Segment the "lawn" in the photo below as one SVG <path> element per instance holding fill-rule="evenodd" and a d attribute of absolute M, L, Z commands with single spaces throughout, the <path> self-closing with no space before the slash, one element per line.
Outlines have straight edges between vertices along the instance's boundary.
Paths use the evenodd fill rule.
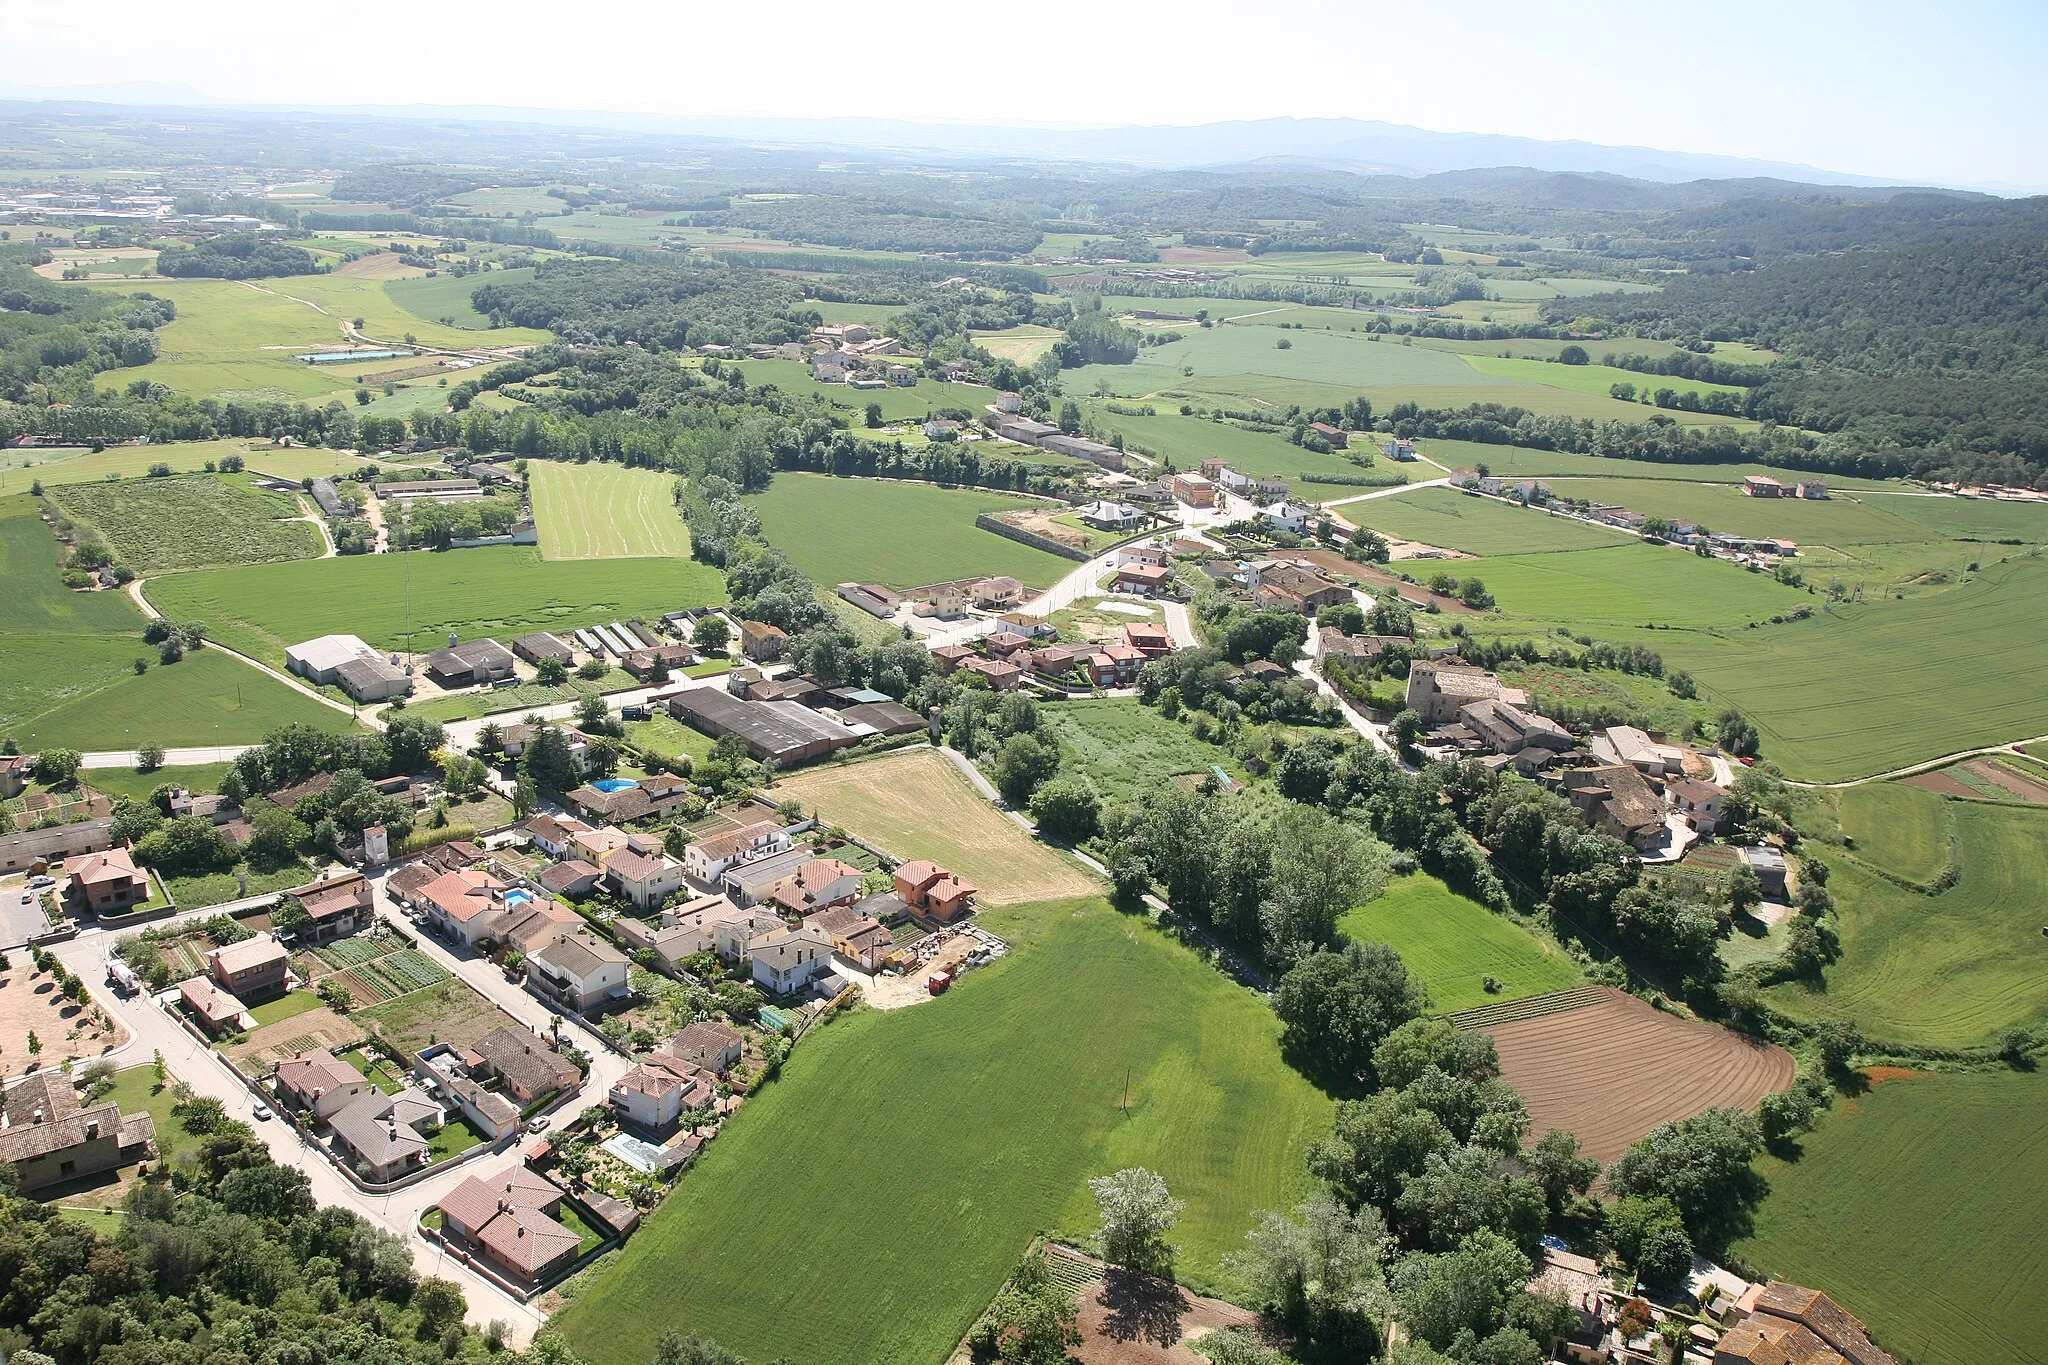
<path fill-rule="evenodd" d="M 1944 798 L 1923 788 L 1896 782 L 1867 784 L 1842 790 L 1835 794 L 1841 831 L 1852 840 L 1856 858 L 1892 874 L 1923 885 L 1932 884 L 1948 865 L 1950 854 Z"/>
<path fill-rule="evenodd" d="M 254 469 L 296 479 L 319 473 L 338 472 L 365 462 L 351 453 L 316 449 L 273 450 L 267 443 L 242 440 L 216 440 L 117 446 L 93 453 L 83 448 L 23 448 L 0 451 L 0 492 L 27 491 L 34 480 L 47 487 L 144 476 L 152 465 L 167 463 L 176 474 L 202 472 L 207 462 L 240 455 Z"/>
<path fill-rule="evenodd" d="M 171 1110 L 174 1100 L 169 1084 L 159 1091 L 155 1090 L 154 1066 L 145 1064 L 117 1071 L 107 1099 L 117 1103 L 123 1113 L 149 1112 L 154 1120 L 156 1131 L 156 1144 L 166 1166 L 176 1168 L 186 1156 L 196 1156 L 203 1139 L 189 1132 Z"/>
<path fill-rule="evenodd" d="M 158 786 L 168 784 L 182 786 L 193 792 L 208 793 L 216 791 L 220 781 L 232 765 L 224 762 L 189 766 L 167 766 L 144 773 L 130 768 L 92 769 L 83 771 L 82 778 L 86 784 L 117 799 L 146 800 Z"/>
<path fill-rule="evenodd" d="M 328 633 L 354 633 L 383 649 L 404 649 L 409 635 L 417 649 L 437 648 L 451 632 L 466 640 L 487 634 L 507 640 L 533 631 L 557 629 L 723 601 L 722 580 L 715 569 L 691 562 L 657 558 L 548 563 L 531 547 L 490 547 L 437 553 L 411 552 L 204 571 L 150 584 L 151 600 L 170 616 L 205 621 L 221 642 L 282 667 L 284 646 Z"/>
<path fill-rule="evenodd" d="M 139 575 L 223 565 L 254 564 L 318 557 L 326 548 L 316 527 L 298 518 L 304 515 L 295 497 L 256 489 L 246 475 L 198 475 L 68 485 L 53 490 L 52 499 L 73 522 L 96 529 L 122 566 Z"/>
<path fill-rule="evenodd" d="M 1922 1365 L 2040 1365 L 2048 1332 L 2048 1241 L 2039 1232 L 2048 1221 L 2048 1076 L 2004 1072 L 1962 1075 L 1924 1074 L 1882 1081 L 1861 1098 L 1841 1102 L 1802 1143 L 1804 1153 L 1792 1163 L 1767 1158 L 1761 1165 L 1772 1191 L 1759 1208 L 1754 1233 L 1734 1248 L 1742 1261 L 1772 1275 L 1823 1287 L 1863 1320 L 1883 1348 Z"/>
<path fill-rule="evenodd" d="M 1243 769 L 1225 749 L 1196 739 L 1187 727 L 1134 700 L 1116 699 L 1069 702 L 1041 707 L 1042 724 L 1060 744 L 1063 756 L 1062 771 L 1082 773 L 1106 799 L 1129 799 L 1180 774 L 1207 772 L 1218 763 L 1240 784 L 1248 779 Z"/>
<path fill-rule="evenodd" d="M 1712 703 L 1739 708 L 1761 730 L 1764 752 L 1798 780 L 1831 781 L 1871 775 L 1971 747 L 2048 734 L 2048 694 L 2035 683 L 2048 673 L 2048 632 L 2021 626 L 2048 619 L 2048 563 L 2031 554 L 1991 564 L 1963 586 L 1901 601 L 1871 600 L 1783 626 L 1715 633 L 1649 632 L 1635 640 L 1663 653 L 1667 667 L 1688 669 Z M 1485 579 L 1511 610 L 1559 610 L 1558 619 L 1598 622 L 1606 612 L 1570 614 L 1570 600 L 1542 600 L 1525 609 L 1519 601 L 1528 584 L 1504 577 L 1489 563 Z M 1781 598 L 1780 605 L 1817 600 L 1753 577 L 1735 586 Z M 1962 670 L 1975 681 L 1969 705 L 1950 704 L 1954 680 Z M 1743 615 L 1755 615 L 1755 607 L 1730 598 Z M 1675 600 L 1664 590 L 1651 599 Z"/>
<path fill-rule="evenodd" d="M 1671 548 L 1629 542 L 1622 540 L 1608 548 L 1442 562 L 1418 561 L 1398 566 L 1425 583 L 1439 571 L 1461 578 L 1479 576 L 1507 615 L 1564 623 L 1600 636 L 1605 627 L 1621 625 L 1745 625 L 1810 604 L 1818 606 L 1818 599 L 1722 560 L 1709 560 Z"/>
<path fill-rule="evenodd" d="M 1956 885 L 1932 897 L 1907 891 L 1862 868 L 1852 857 L 1834 858 L 1829 887 L 1836 899 L 1841 959 L 1826 970 L 1824 989 L 1793 983 L 1772 987 L 1766 994 L 1772 1005 L 1796 1017 L 1852 1019 L 1873 1039 L 1946 1047 L 1988 1045 L 2010 1025 L 2048 1032 L 2048 938 L 2040 930 L 2048 920 L 2048 810 L 1953 801 L 1948 810 L 1955 826 L 1960 877 Z"/>
<path fill-rule="evenodd" d="M 433 1134 L 429 1140 L 429 1161 L 440 1161 L 469 1150 L 489 1140 L 466 1118 L 458 1113 Z"/>
<path fill-rule="evenodd" d="M 687 756 L 694 762 L 709 759 L 714 742 L 701 732 L 683 724 L 664 712 L 657 711 L 646 720 L 626 722 L 626 739 L 631 745 L 671 758 L 681 755 Z"/>
<path fill-rule="evenodd" d="M 1623 534 L 1539 510 L 1436 486 L 1348 504 L 1336 509 L 1346 520 L 1371 527 L 1385 535 L 1476 555 L 1514 555 L 1616 547 L 1628 543 Z"/>
<path fill-rule="evenodd" d="M 167 747 L 199 747 L 256 743 L 281 726 L 297 723 L 337 732 L 351 725 L 349 714 L 322 704 L 217 650 L 201 650 L 170 666 L 152 663 L 145 674 L 134 674 L 129 658 L 154 653 L 137 639 L 54 644 L 30 663 L 58 671 L 70 657 L 119 664 L 49 709 L 14 720 L 11 733 L 26 748 L 62 745 L 87 751 L 136 749 L 150 742 Z M 10 670 L 0 666 L 0 679 Z"/>
<path fill-rule="evenodd" d="M 1431 1009 L 1445 1013 L 1542 994 L 1572 985 L 1580 979 L 1579 969 L 1560 951 L 1510 920 L 1455 892 L 1433 875 L 1417 873 L 1395 879 L 1379 899 L 1347 913 L 1339 923 L 1340 932 L 1351 940 L 1384 942 L 1399 951 L 1411 972 L 1428 984 Z M 1490 993 L 1482 984 L 1490 976 L 1502 987 Z"/>
<path fill-rule="evenodd" d="M 751 1101 L 626 1248 L 620 1262 L 570 1303 L 557 1321 L 578 1353 L 595 1365 L 640 1365 L 667 1327 L 705 1334 L 755 1360 L 786 1356 L 798 1365 L 859 1365 L 944 1359 L 1039 1230 L 1087 1234 L 1095 1221 L 1085 1179 L 1133 1164 L 1158 1170 L 1187 1207 L 1175 1231 L 1183 1275 L 1199 1285 L 1218 1281 L 1220 1255 L 1239 1246 L 1257 1210 L 1292 1206 L 1308 1189 L 1301 1153 L 1330 1123 L 1331 1103 L 1279 1059 L 1277 1022 L 1262 1003 L 1150 925 L 1089 900 L 1044 908 L 1045 936 L 926 1005 L 851 1016 L 809 1036 L 776 1081 Z"/>
<path fill-rule="evenodd" d="M 259 1027 L 280 1022 L 321 1007 L 322 1002 L 311 989 L 297 989 L 269 1001 L 250 1007 L 249 1012 Z"/>
<path fill-rule="evenodd" d="M 688 557 L 689 537 L 672 495 L 677 482 L 672 474 L 603 462 L 572 464 L 535 460 L 529 462 L 533 503 L 542 556 L 549 561 L 650 556 Z"/>
<path fill-rule="evenodd" d="M 383 1059 L 374 1057 L 360 1048 L 355 1048 L 339 1055 L 339 1059 L 353 1067 L 385 1094 L 395 1094 L 406 1087 L 407 1079 L 402 1071 Z"/>
<path fill-rule="evenodd" d="M 839 478 L 820 474 L 779 473 L 767 491 L 750 500 L 761 519 L 764 537 L 783 551 L 814 581 L 827 585 L 845 581 L 873 582 L 900 589 L 972 577 L 1008 575 L 1032 587 L 1047 587 L 1072 569 L 1075 563 L 975 527 L 978 513 L 1048 506 L 1043 502 L 980 489 L 952 489 L 903 481 Z"/>
<path fill-rule="evenodd" d="M 925 858 L 955 871 L 981 888 L 983 904 L 1018 904 L 1088 894 L 1098 885 L 1075 861 L 1036 840 L 986 802 L 943 754 L 927 748 L 857 762 L 819 767 L 780 780 L 771 790 L 774 801 L 795 800 L 829 824 L 843 827 L 898 858 Z"/>

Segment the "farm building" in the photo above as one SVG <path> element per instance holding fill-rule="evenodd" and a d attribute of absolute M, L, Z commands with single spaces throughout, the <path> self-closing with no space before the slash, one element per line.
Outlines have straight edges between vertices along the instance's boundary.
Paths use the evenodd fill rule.
<path fill-rule="evenodd" d="M 740 623 L 740 632 L 742 651 L 745 657 L 760 662 L 770 662 L 781 657 L 787 642 L 786 633 L 780 628 L 771 624 L 747 620 Z"/>
<path fill-rule="evenodd" d="M 484 491 L 479 481 L 465 478 L 451 479 L 399 480 L 381 480 L 372 485 L 376 495 L 383 500 L 421 498 L 433 500 L 459 500 L 482 497 Z"/>
<path fill-rule="evenodd" d="M 514 654 L 494 640 L 486 638 L 459 644 L 451 644 L 426 656 L 425 667 L 430 678 L 443 687 L 457 687 L 487 683 L 514 675 Z"/>
<path fill-rule="evenodd" d="M 354 635 L 329 635 L 286 647 L 286 659 L 289 670 L 317 684 L 341 686 L 355 701 L 368 703 L 406 694 L 412 690 L 411 675 Z"/>
<path fill-rule="evenodd" d="M 835 591 L 839 597 L 875 617 L 886 620 L 892 617 L 902 600 L 898 595 L 879 585 L 848 582 L 837 584 Z"/>
<path fill-rule="evenodd" d="M 755 758 L 779 767 L 786 767 L 836 751 L 857 742 L 860 737 L 846 727 L 791 701 L 747 702 L 715 688 L 692 688 L 669 700 L 671 714 L 719 739 L 729 734 L 738 736 Z"/>
<path fill-rule="evenodd" d="M 1762 475 L 1749 475 L 1743 479 L 1743 491 L 1746 496 L 1775 498 L 1785 496 L 1785 485 L 1777 479 Z"/>
<path fill-rule="evenodd" d="M 1086 460 L 1104 469 L 1119 472 L 1124 466 L 1124 453 L 1116 447 L 1082 437 L 1063 435 L 1047 435 L 1037 443 L 1043 448 L 1055 453 Z"/>
<path fill-rule="evenodd" d="M 545 659 L 554 659 L 566 665 L 573 663 L 574 655 L 572 647 L 550 632 L 537 632 L 516 638 L 511 646 L 512 653 L 530 663 L 538 665 Z"/>
<path fill-rule="evenodd" d="M 894 701 L 887 700 L 841 708 L 838 713 L 841 722 L 857 731 L 864 729 L 886 736 L 893 736 L 914 733 L 927 727 L 927 721 L 915 711 Z"/>
<path fill-rule="evenodd" d="M 1314 422 L 1309 424 L 1307 430 L 1319 436 L 1333 448 L 1341 449 L 1348 447 L 1348 432 L 1323 422 Z"/>

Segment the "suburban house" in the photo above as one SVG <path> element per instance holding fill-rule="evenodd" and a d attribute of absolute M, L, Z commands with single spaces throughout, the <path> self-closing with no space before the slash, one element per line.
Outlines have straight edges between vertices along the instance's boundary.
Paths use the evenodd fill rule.
<path fill-rule="evenodd" d="M 663 1046 L 669 1055 L 719 1076 L 725 1075 L 743 1056 L 743 1036 L 728 1025 L 715 1021 L 699 1021 L 686 1027 Z"/>
<path fill-rule="evenodd" d="M 961 671 L 978 674 L 986 679 L 992 689 L 998 691 L 1012 691 L 1022 682 L 1023 670 L 1018 665 L 1004 660 L 975 657 L 966 660 L 960 665 Z"/>
<path fill-rule="evenodd" d="M 1114 562 L 1117 566 L 1132 564 L 1143 564 L 1155 566 L 1170 566 L 1175 553 L 1166 546 L 1150 543 L 1121 546 L 1115 553 Z"/>
<path fill-rule="evenodd" d="M 570 817 L 540 814 L 527 819 L 518 828 L 528 839 L 530 843 L 552 857 L 559 858 L 567 856 L 570 840 L 577 834 L 588 832 L 591 827 Z"/>
<path fill-rule="evenodd" d="M 788 995 L 800 990 L 829 970 L 834 947 L 830 934 L 815 926 L 806 924 L 795 929 L 785 928 L 773 931 L 750 943 L 747 949 L 753 980 L 773 995 Z"/>
<path fill-rule="evenodd" d="M 864 873 L 859 869 L 833 858 L 814 858 L 771 888 L 765 898 L 766 902 L 787 915 L 802 916 L 836 905 L 847 904 L 861 896 Z"/>
<path fill-rule="evenodd" d="M 289 956 L 282 946 L 272 935 L 260 934 L 247 939 L 212 949 L 207 955 L 209 974 L 218 986 L 243 1002 L 260 1001 L 284 992 L 287 986 Z"/>
<path fill-rule="evenodd" d="M 1518 689 L 1505 688 L 1493 674 L 1476 667 L 1417 661 L 1411 666 L 1407 681 L 1406 706 L 1429 724 L 1456 723 L 1460 711 L 1472 702 L 1483 700 L 1506 701 L 1515 706 L 1527 705 L 1526 695 Z"/>
<path fill-rule="evenodd" d="M 875 617 L 886 620 L 892 617 L 901 603 L 900 596 L 886 588 L 878 585 L 849 582 L 837 584 L 835 591 L 839 597 Z"/>
<path fill-rule="evenodd" d="M 720 1097 L 711 1074 L 673 1056 L 655 1053 L 644 1058 L 612 1085 L 607 1098 L 615 1114 L 622 1120 L 649 1132 L 664 1135 L 672 1131 L 684 1116 L 711 1108 Z"/>
<path fill-rule="evenodd" d="M 493 934 L 502 952 L 516 951 L 529 955 L 583 923 L 581 917 L 565 905 L 546 897 L 536 897 L 508 907 L 498 915 Z"/>
<path fill-rule="evenodd" d="M 1212 479 L 1196 473 L 1180 472 L 1171 477 L 1170 486 L 1173 497 L 1182 503 L 1192 507 L 1205 508 L 1214 506 L 1216 498 L 1216 484 Z"/>
<path fill-rule="evenodd" d="M 507 884 L 488 872 L 474 868 L 456 868 L 443 873 L 420 889 L 416 899 L 429 924 L 440 932 L 473 947 L 491 934 L 495 919 L 493 912 L 502 907 Z"/>
<path fill-rule="evenodd" d="M 976 607 L 988 610 L 1005 610 L 1018 604 L 1024 596 L 1024 587 L 1017 579 L 1007 576 L 996 576 L 977 581 L 971 586 L 970 592 L 973 603 Z"/>
<path fill-rule="evenodd" d="M 217 1037 L 228 1032 L 246 1031 L 254 1026 L 253 1018 L 247 1014 L 243 1002 L 204 976 L 194 976 L 180 983 L 180 998 L 188 1012 L 198 1021 L 209 1036 Z"/>
<path fill-rule="evenodd" d="M 951 922 L 965 915 L 971 907 L 972 898 L 978 894 L 978 888 L 931 862 L 920 860 L 901 864 L 893 874 L 896 892 L 910 909 L 943 922 Z"/>
<path fill-rule="evenodd" d="M 469 1070 L 500 1079 L 504 1093 L 522 1105 L 577 1084 L 581 1074 L 571 1062 L 544 1046 L 534 1034 L 508 1026 L 501 1026 L 487 1033 L 463 1054 Z"/>
<path fill-rule="evenodd" d="M 570 859 L 551 865 L 542 871 L 537 881 L 552 894 L 578 899 L 595 890 L 604 873 L 603 867 L 578 859 Z"/>
<path fill-rule="evenodd" d="M 792 838 L 784 827 L 774 821 L 758 821 L 727 832 L 696 840 L 685 846 L 683 858 L 684 871 L 690 879 L 700 885 L 714 885 L 728 868 L 751 858 L 788 849 Z"/>
<path fill-rule="evenodd" d="M 622 896 L 641 909 L 657 907 L 669 895 L 685 885 L 685 865 L 662 851 L 658 844 L 650 850 L 629 847 L 613 855 L 604 865 L 605 879 Z"/>
<path fill-rule="evenodd" d="M 469 1177 L 447 1194 L 439 1204 L 444 1235 L 474 1250 L 489 1265 L 512 1282 L 524 1286 L 535 1285 L 575 1260 L 582 1238 L 558 1220 L 563 1191 L 521 1163 L 493 1175 Z"/>
<path fill-rule="evenodd" d="M 1824 481 L 1816 478 L 1803 478 L 1797 482 L 1797 496 L 1802 499 L 1816 500 L 1825 498 L 1829 495 Z"/>
<path fill-rule="evenodd" d="M 514 676 L 514 655 L 494 640 L 486 638 L 444 648 L 427 655 L 423 663 L 428 676 L 440 686 L 453 688 L 487 683 Z"/>
<path fill-rule="evenodd" d="M 1626 764 L 1649 776 L 1659 776 L 1682 773 L 1685 750 L 1662 742 L 1632 725 L 1609 726 L 1592 737 L 1589 746 L 1594 755 L 1606 763 Z"/>
<path fill-rule="evenodd" d="M 1107 532 L 1124 533 L 1140 530 L 1150 517 L 1144 510 L 1127 503 L 1098 500 L 1078 508 L 1075 514 L 1085 525 Z"/>
<path fill-rule="evenodd" d="M 1296 564 L 1278 561 L 1258 561 L 1251 566 L 1248 585 L 1252 591 L 1255 606 L 1260 610 L 1281 609 L 1309 615 L 1325 606 L 1349 604 L 1354 600 L 1352 590 L 1334 582 L 1314 571 Z"/>
<path fill-rule="evenodd" d="M 983 639 L 984 648 L 990 656 L 1007 659 L 1019 651 L 1030 648 L 1030 638 L 1008 629 L 991 633 Z"/>
<path fill-rule="evenodd" d="M 282 896 L 302 908 L 311 920 L 311 925 L 294 937 L 305 944 L 325 943 L 368 927 L 374 921 L 373 886 L 361 872 L 350 871 L 331 878 L 286 890 Z"/>
<path fill-rule="evenodd" d="M 1148 624 L 1133 623 L 1122 626 L 1119 631 L 1119 642 L 1136 651 L 1148 660 L 1162 657 L 1173 652 L 1174 646 L 1170 635 L 1164 627 Z"/>
<path fill-rule="evenodd" d="M 386 1183 L 430 1162 L 430 1145 L 426 1133 L 440 1127 L 445 1117 L 440 1107 L 410 1091 L 388 1096 L 372 1089 L 334 1112 L 328 1122 L 336 1154 L 346 1155 L 368 1181 Z"/>
<path fill-rule="evenodd" d="M 0 800 L 11 799 L 20 795 L 25 789 L 33 763 L 32 758 L 26 755 L 0 755 Z"/>
<path fill-rule="evenodd" d="M 1665 838 L 1665 807 L 1645 777 L 1634 768 L 1627 765 L 1610 765 L 1565 772 L 1562 791 L 1596 831 L 1619 838 L 1640 850 L 1654 847 Z"/>
<path fill-rule="evenodd" d="M 325 1123 L 341 1108 L 376 1089 L 355 1067 L 334 1057 L 331 1052 L 321 1049 L 301 1052 L 279 1062 L 274 1077 L 275 1093 L 281 1101 L 312 1116 L 316 1122 Z"/>
<path fill-rule="evenodd" d="M 547 725 L 535 726 L 520 723 L 501 727 L 500 742 L 504 756 L 509 759 L 516 759 L 522 756 L 527 746 L 543 729 L 556 729 L 560 731 L 567 743 L 572 768 L 580 772 L 589 748 L 589 737 L 572 727 Z"/>
<path fill-rule="evenodd" d="M 771 662 L 780 658 L 786 646 L 787 636 L 781 628 L 770 624 L 744 619 L 739 625 L 743 657 L 760 662 Z"/>
<path fill-rule="evenodd" d="M 74 906 L 96 914 L 121 910 L 147 902 L 150 897 L 150 883 L 146 874 L 135 866 L 126 848 L 113 848 L 68 859 L 64 862 L 63 871 L 68 880 L 64 898 Z"/>
<path fill-rule="evenodd" d="M 574 649 L 554 634 L 546 632 L 538 632 L 515 638 L 511 647 L 513 654 L 531 664 L 537 665 L 548 659 L 556 660 L 566 666 L 574 663 Z"/>
<path fill-rule="evenodd" d="M 729 867 L 722 876 L 722 888 L 735 907 L 747 908 L 766 898 L 781 881 L 794 875 L 816 856 L 807 848 L 795 848 L 744 861 Z"/>
<path fill-rule="evenodd" d="M 1710 837 L 1715 833 L 1723 814 L 1728 792 L 1715 783 L 1694 779 L 1684 779 L 1667 784 L 1665 794 L 1673 810 L 1684 816 L 1695 830 L 1703 836 Z"/>
<path fill-rule="evenodd" d="M 659 817 L 666 814 L 692 795 L 689 784 L 681 778 L 665 774 L 652 774 L 638 780 L 634 785 L 608 790 L 586 784 L 566 794 L 566 800 L 588 818 L 616 823 L 627 823 Z"/>
<path fill-rule="evenodd" d="M 4 1109 L 0 1109 L 0 1163 L 12 1168 L 15 1187 L 23 1194 L 100 1173 L 144 1159 L 155 1137 L 154 1119 L 146 1112 L 123 1116 L 116 1101 L 82 1107 L 69 1074 L 51 1069 L 37 1072 L 5 1092 Z"/>
<path fill-rule="evenodd" d="M 613 855 L 631 845 L 631 837 L 623 831 L 607 826 L 595 826 L 579 831 L 570 838 L 567 855 L 601 866 Z"/>
<path fill-rule="evenodd" d="M 848 964 L 869 972 L 877 971 L 895 951 L 890 932 L 877 920 L 863 914 L 855 906 L 839 905 L 809 917 L 809 922 L 830 936 L 834 952 Z"/>
<path fill-rule="evenodd" d="M 951 584 L 942 584 L 915 594 L 911 599 L 913 613 L 916 617 L 950 619 L 964 615 L 967 609 L 967 595 L 958 587 Z"/>
<path fill-rule="evenodd" d="M 1276 529 L 1297 535 L 1305 533 L 1321 510 L 1301 502 L 1285 500 L 1261 508 L 1258 514 L 1259 520 Z"/>
<path fill-rule="evenodd" d="M 409 671 L 391 662 L 388 658 L 354 635 L 328 635 L 287 647 L 285 654 L 289 670 L 317 684 L 338 686 L 357 702 L 368 703 L 410 693 L 414 684 Z"/>
<path fill-rule="evenodd" d="M 1153 597 L 1171 591 L 1174 580 L 1174 571 L 1167 566 L 1133 563 L 1118 568 L 1110 584 L 1111 591 Z"/>
<path fill-rule="evenodd" d="M 547 1002 L 567 1012 L 582 1013 L 627 996 L 629 959 L 614 946 L 587 928 L 579 928 L 566 933 L 525 958 L 526 985 Z"/>

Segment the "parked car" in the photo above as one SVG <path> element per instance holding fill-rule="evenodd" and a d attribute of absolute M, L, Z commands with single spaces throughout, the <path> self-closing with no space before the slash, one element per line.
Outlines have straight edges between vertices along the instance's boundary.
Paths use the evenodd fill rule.
<path fill-rule="evenodd" d="M 273 1116 L 271 1109 L 265 1104 L 259 1101 L 252 1105 L 252 1116 L 258 1120 L 270 1120 Z"/>
<path fill-rule="evenodd" d="M 41 890 L 50 888 L 56 885 L 55 879 L 46 875 L 38 874 L 28 878 L 26 884 L 30 889 Z"/>

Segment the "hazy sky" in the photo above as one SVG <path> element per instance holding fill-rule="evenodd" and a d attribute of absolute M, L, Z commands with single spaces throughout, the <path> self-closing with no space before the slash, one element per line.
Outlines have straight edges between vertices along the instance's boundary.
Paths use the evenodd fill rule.
<path fill-rule="evenodd" d="M 750 4 L 617 0 L 584 8 L 522 0 L 461 7 L 276 4 L 275 0 L 101 0 L 68 6 L 0 0 L 0 67 L 10 83 L 58 86 L 141 81 L 183 83 L 235 103 L 482 104 L 700 114 L 864 115 L 992 122 L 1185 124 L 1278 116 L 1375 118 L 1445 131 L 1487 132 L 1759 157 L 1904 180 L 2048 187 L 2048 99 L 2041 94 L 2048 49 L 2048 3 L 1953 0 L 1938 7 L 1887 0 L 1725 0 L 1709 5 L 1603 0 L 1435 5 L 1347 0 L 1092 0 L 890 5 L 794 0 Z"/>

